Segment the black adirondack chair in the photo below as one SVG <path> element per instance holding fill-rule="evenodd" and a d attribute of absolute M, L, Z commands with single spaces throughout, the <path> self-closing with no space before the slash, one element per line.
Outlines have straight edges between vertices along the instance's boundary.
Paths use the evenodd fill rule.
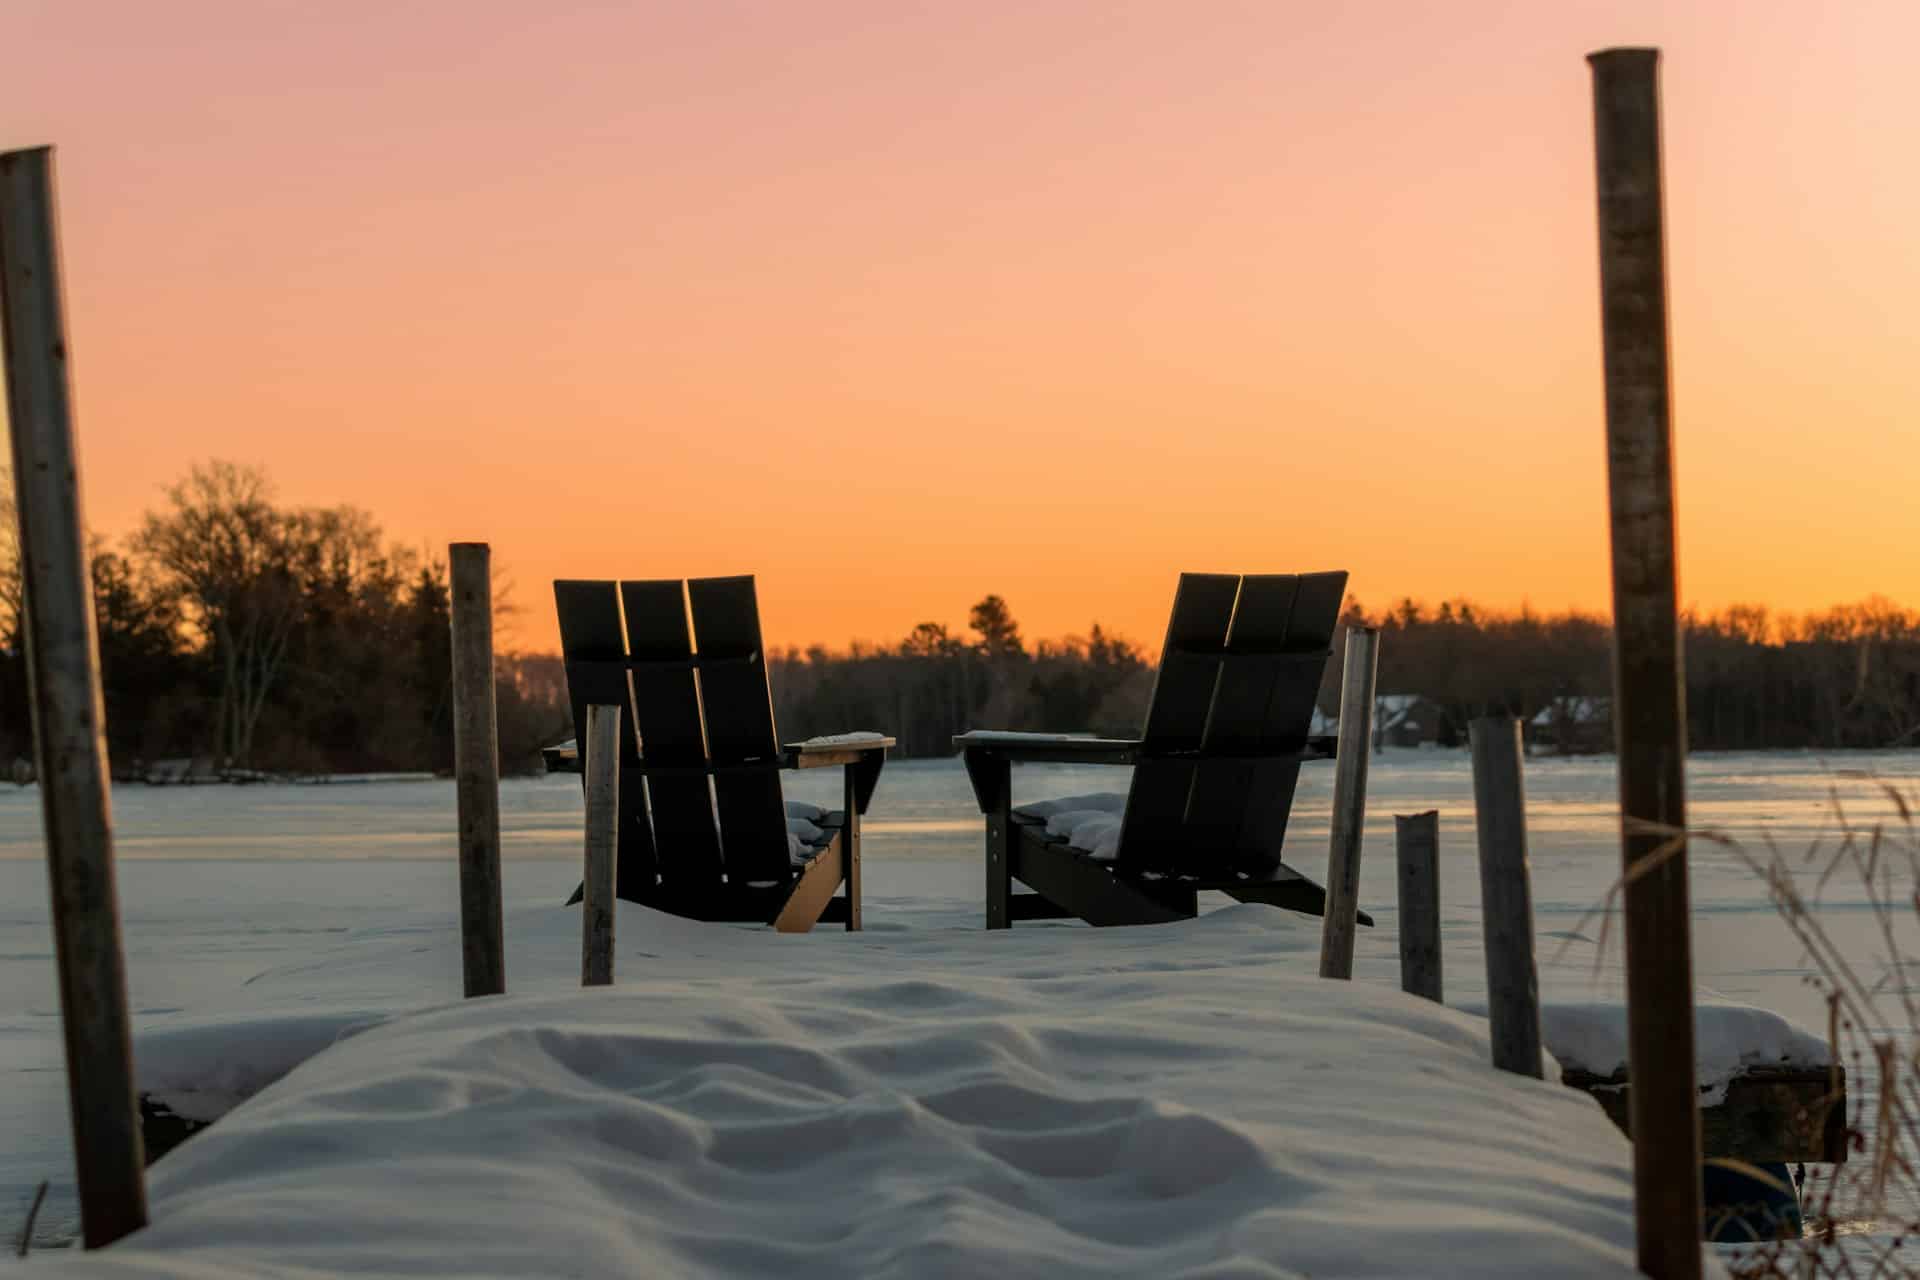
<path fill-rule="evenodd" d="M 622 707 L 616 884 L 618 897 L 700 920 L 768 922 L 783 932 L 805 932 L 822 919 L 861 928 L 860 827 L 893 739 L 867 735 L 780 745 L 776 737 L 753 577 L 689 580 L 555 581 L 555 595 L 577 744 L 590 703 Z M 780 771 L 835 766 L 844 768 L 843 809 L 800 825 L 812 839 L 791 836 Z M 546 752 L 550 769 L 579 770 L 585 764 L 570 743 Z"/>
<path fill-rule="evenodd" d="M 1348 575 L 1335 572 L 1297 576 L 1182 574 L 1144 730 L 1138 740 L 973 732 L 955 737 L 986 823 L 987 928 L 1006 928 L 1016 920 L 1080 918 L 1098 926 L 1155 923 L 1193 917 L 1199 891 L 1222 891 L 1241 901 L 1262 902 L 1322 915 L 1326 891 L 1280 861 L 1281 848 L 1301 763 L 1334 758 L 1336 739 L 1307 734 Z M 1134 766 L 1111 859 L 1048 835 L 1046 818 L 1016 810 L 1010 793 L 1013 764 L 1044 761 Z M 1014 892 L 1016 880 L 1034 892 Z"/>

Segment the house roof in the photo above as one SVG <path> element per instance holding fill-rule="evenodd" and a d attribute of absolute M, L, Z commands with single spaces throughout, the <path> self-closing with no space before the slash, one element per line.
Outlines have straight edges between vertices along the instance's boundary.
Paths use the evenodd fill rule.
<path fill-rule="evenodd" d="M 1389 731 L 1400 728 L 1418 729 L 1418 722 L 1412 719 L 1414 713 L 1421 705 L 1430 701 L 1422 694 L 1389 694 L 1377 696 L 1375 704 L 1375 729 L 1382 731 Z"/>
<path fill-rule="evenodd" d="M 1600 724 L 1610 720 L 1610 698 L 1584 695 L 1562 695 L 1556 697 L 1532 717 L 1530 723 L 1536 726 L 1546 727 L 1561 722 L 1570 722 L 1576 724 Z"/>
<path fill-rule="evenodd" d="M 1404 728 L 1414 731 L 1420 731 L 1421 723 L 1411 717 L 1423 707 L 1434 705 L 1431 699 L 1419 694 L 1389 694 L 1375 696 L 1374 729 L 1378 732 Z M 1315 734 L 1332 734 L 1338 731 L 1338 717 L 1323 715 L 1316 706 L 1311 720 L 1309 732 Z"/>

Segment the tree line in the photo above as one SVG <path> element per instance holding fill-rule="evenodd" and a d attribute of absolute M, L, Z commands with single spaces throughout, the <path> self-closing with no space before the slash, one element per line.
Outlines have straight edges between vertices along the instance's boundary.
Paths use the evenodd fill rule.
<path fill-rule="evenodd" d="M 452 757 L 448 583 L 445 562 L 388 542 L 373 517 L 355 507 L 293 507 L 276 502 L 268 477 L 258 470 L 217 461 L 193 468 L 118 544 L 91 534 L 89 547 L 110 760 L 116 778 L 147 776 L 166 762 L 198 760 L 225 774 L 411 771 L 448 768 Z M 497 686 L 503 767 L 537 768 L 539 747 L 568 729 L 561 664 L 551 656 L 508 654 L 498 664 Z M 0 765 L 32 756 L 23 635 L 24 598 L 11 479 L 0 472 Z"/>
<path fill-rule="evenodd" d="M 1693 750 L 1876 748 L 1911 745 L 1920 737 L 1920 613 L 1876 596 L 1863 602 L 1801 614 L 1779 613 L 1751 604 L 1714 611 L 1687 610 L 1682 617 L 1689 740 Z M 1505 713 L 1527 718 L 1561 699 L 1611 694 L 1611 628 L 1607 619 L 1590 613 L 1485 612 L 1464 601 L 1446 601 L 1435 607 L 1405 600 L 1376 614 L 1349 600 L 1342 623 L 1380 627 L 1379 687 L 1384 692 L 1422 693 L 1445 709 L 1440 741 L 1464 741 L 1465 725 L 1477 715 Z M 1320 692 L 1323 709 L 1337 708 L 1335 674 L 1330 670 Z"/>
<path fill-rule="evenodd" d="M 952 735 L 974 727 L 1128 736 L 1139 733 L 1152 692 L 1155 655 L 1094 625 L 1086 637 L 1025 646 L 1005 601 L 992 595 L 973 609 L 969 635 L 952 637 L 940 623 L 923 623 L 894 648 L 856 645 L 844 652 L 790 650 L 774 658 L 775 700 L 780 723 L 808 734 L 847 728 L 887 728 L 908 755 L 950 755 Z M 1903 746 L 1920 739 L 1920 613 L 1878 598 L 1802 615 L 1776 614 L 1756 605 L 1683 615 L 1690 745 L 1699 750 L 1805 749 Z M 1567 698 L 1606 697 L 1611 693 L 1611 626 L 1602 616 L 1574 611 L 1553 614 L 1483 609 L 1461 599 L 1430 605 L 1408 599 L 1376 612 L 1349 598 L 1316 701 L 1324 713 L 1338 715 L 1340 654 L 1350 625 L 1380 628 L 1379 692 L 1423 695 L 1444 712 L 1436 737 L 1442 745 L 1464 744 L 1467 724 L 1480 715 L 1504 713 L 1527 719 Z"/>
<path fill-rule="evenodd" d="M 894 647 L 856 644 L 838 653 L 819 646 L 770 655 L 769 670 L 778 727 L 787 738 L 875 728 L 897 737 L 899 753 L 910 756 L 951 756 L 953 736 L 973 728 L 1076 732 L 1125 737 L 1139 732 L 1152 690 L 1153 667 L 1141 649 L 1093 624 L 1086 636 L 1040 641 L 1029 649 L 1005 600 L 990 594 L 970 609 L 968 633 L 955 636 L 944 623 L 922 622 Z"/>
<path fill-rule="evenodd" d="M 90 540 L 110 753 L 117 776 L 142 776 L 161 761 L 194 758 L 239 774 L 446 770 L 452 761 L 447 570 L 443 561 L 388 542 L 370 514 L 354 508 L 281 505 L 261 471 L 217 461 L 192 468 L 121 541 Z M 953 735 L 974 727 L 1127 735 L 1138 733 L 1152 692 L 1155 654 L 1094 624 L 1085 635 L 1028 643 L 1007 601 L 991 594 L 973 606 L 965 632 L 924 621 L 894 645 L 788 648 L 768 654 L 777 725 L 787 739 L 863 728 L 892 732 L 905 756 L 947 756 Z M 1748 606 L 1684 616 L 1689 731 L 1695 749 L 1828 748 L 1908 745 L 1920 737 L 1920 614 L 1879 598 L 1799 616 Z M 1485 610 L 1459 599 L 1430 606 L 1410 599 L 1374 613 L 1350 598 L 1341 623 L 1381 628 L 1380 692 L 1422 694 L 1444 710 L 1440 742 L 1460 742 L 1472 717 L 1497 711 L 1529 717 L 1561 698 L 1609 693 L 1611 628 L 1596 614 Z M 503 769 L 537 770 L 540 748 L 571 733 L 563 666 L 557 655 L 510 652 L 499 657 L 496 678 Z M 22 589 L 10 479 L 0 476 L 0 764 L 32 755 L 22 640 Z M 1324 674 L 1318 705 L 1330 715 L 1338 710 L 1338 658 Z"/>

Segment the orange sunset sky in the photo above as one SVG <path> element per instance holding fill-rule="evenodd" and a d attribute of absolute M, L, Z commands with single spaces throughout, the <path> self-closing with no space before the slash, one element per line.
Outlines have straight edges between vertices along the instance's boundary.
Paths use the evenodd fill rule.
<path fill-rule="evenodd" d="M 8 0 L 0 9 L 0 147 L 56 143 L 88 519 L 119 535 L 196 459 L 262 463 L 288 502 L 362 505 L 414 546 L 487 539 L 518 586 L 514 645 L 552 645 L 550 578 L 757 572 L 770 641 L 888 640 L 1000 591 L 1032 637 L 1083 631 L 1095 618 L 1156 648 L 1178 570 L 1350 570 L 1360 600 L 1463 593 L 1491 605 L 1605 608 L 1608 588 L 1588 51 L 1618 43 L 1663 47 L 1683 598 L 1805 609 L 1878 592 L 1920 603 L 1916 340 L 1920 4 L 1888 3 L 1141 3 L 1041 0 L 604 3 Z"/>

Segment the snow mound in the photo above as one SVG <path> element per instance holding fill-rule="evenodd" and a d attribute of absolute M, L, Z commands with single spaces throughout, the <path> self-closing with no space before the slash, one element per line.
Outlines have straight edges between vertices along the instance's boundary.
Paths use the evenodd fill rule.
<path fill-rule="evenodd" d="M 920 1276 L 1540 1276 L 1633 1276 L 1629 1147 L 1588 1097 L 1558 1085 L 1493 1072 L 1483 1021 L 1385 988 L 1312 977 L 1319 923 L 1263 906 L 1235 906 L 1184 923 L 1129 930 L 780 935 L 696 924 L 621 903 L 616 988 L 537 990 L 577 966 L 577 914 L 553 908 L 510 915 L 510 978 L 531 993 L 451 1004 L 342 1037 L 154 1166 L 151 1228 L 107 1252 L 58 1262 L 77 1275 L 219 1278 L 257 1275 Z M 345 993 L 425 964 L 414 939 L 344 957 L 329 979 Z"/>
<path fill-rule="evenodd" d="M 1743 1071 L 1759 1068 L 1825 1069 L 1832 1062 L 1828 1044 L 1772 1012 L 1716 997 L 1703 990 L 1696 998 L 1696 1081 L 1702 1092 L 1702 1106 L 1714 1106 L 1724 1100 L 1728 1083 Z M 1606 1077 L 1625 1072 L 1629 1062 L 1625 1006 L 1616 1002 L 1546 1003 L 1541 1008 L 1542 1038 L 1564 1067 Z"/>
<path fill-rule="evenodd" d="M 281 1016 L 234 1017 L 154 1029 L 138 1037 L 138 1078 L 139 1090 L 187 1121 L 211 1122 L 329 1046 L 387 1020 L 382 1014 L 353 1011 Z"/>
<path fill-rule="evenodd" d="M 1053 799 L 1019 806 L 1014 811 L 1020 815 L 1045 819 L 1047 834 L 1064 840 L 1074 848 L 1085 851 L 1097 861 L 1110 862 L 1116 858 L 1126 796 L 1119 793 L 1098 793 Z"/>

